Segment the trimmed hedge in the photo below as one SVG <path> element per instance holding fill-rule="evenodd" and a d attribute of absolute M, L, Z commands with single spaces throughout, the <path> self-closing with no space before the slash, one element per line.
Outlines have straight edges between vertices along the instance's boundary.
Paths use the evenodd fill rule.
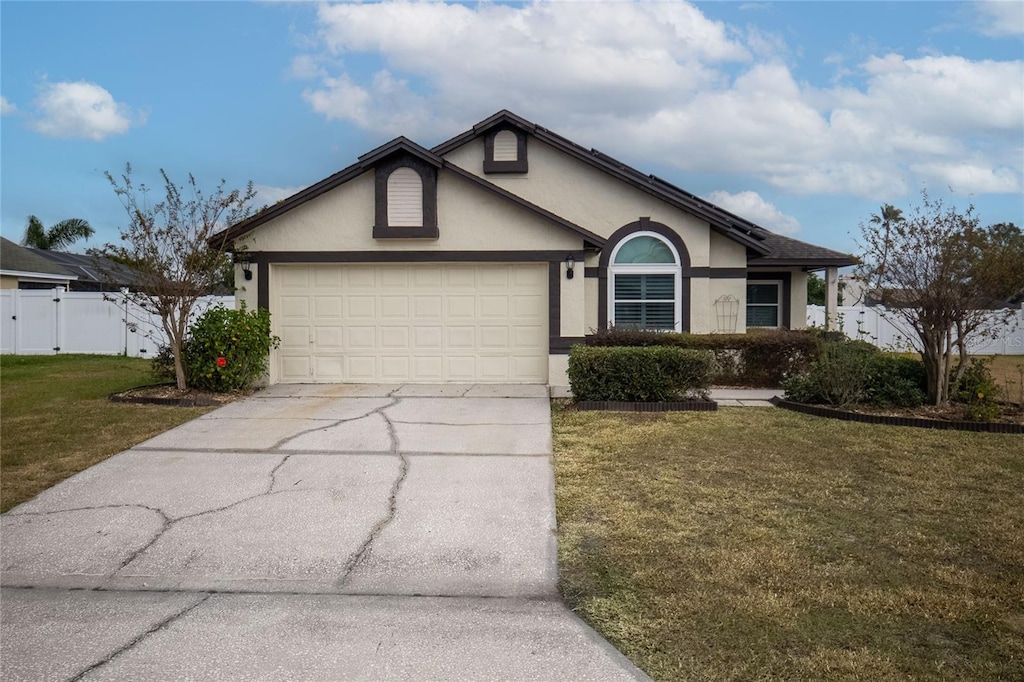
<path fill-rule="evenodd" d="M 819 356 L 821 343 L 818 335 L 810 331 L 768 330 L 752 330 L 745 334 L 698 334 L 659 332 L 625 329 L 613 329 L 594 333 L 587 337 L 587 346 L 638 346 L 642 347 L 661 346 L 710 351 L 714 356 L 716 367 L 712 380 L 715 384 L 776 387 L 786 378 L 805 372 Z"/>
<path fill-rule="evenodd" d="M 714 361 L 712 352 L 663 346 L 635 347 L 603 347 L 574 345 L 569 352 L 568 377 L 575 401 L 633 401 L 656 402 L 680 400 L 692 395 L 704 395 L 713 375 Z"/>

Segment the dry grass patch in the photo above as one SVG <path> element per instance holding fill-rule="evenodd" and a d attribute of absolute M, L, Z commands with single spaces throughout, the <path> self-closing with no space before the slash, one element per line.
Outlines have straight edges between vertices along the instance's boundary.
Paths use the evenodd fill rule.
<path fill-rule="evenodd" d="M 576 412 L 555 406 L 554 419 L 560 566 L 563 596 L 578 613 L 656 680 L 857 679 L 1022 679 L 1024 671 L 1024 439 L 1017 436 L 928 431 L 840 422 L 769 409 L 727 408 L 719 412 L 652 415 Z"/>
<path fill-rule="evenodd" d="M 72 475 L 140 442 L 202 414 L 211 408 L 185 408 L 110 403 L 107 397 L 111 393 L 152 382 L 148 360 L 110 356 L 66 355 L 52 356 L 5 356 L 0 357 L 0 511 L 5 511 Z"/>

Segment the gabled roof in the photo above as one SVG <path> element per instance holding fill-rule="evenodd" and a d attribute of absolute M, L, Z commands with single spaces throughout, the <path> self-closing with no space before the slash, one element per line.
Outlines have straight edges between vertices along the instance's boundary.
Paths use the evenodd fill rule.
<path fill-rule="evenodd" d="M 47 275 L 46 279 L 76 280 L 77 276 L 48 259 L 38 254 L 34 250 L 19 245 L 5 238 L 0 237 L 0 270 L 3 274 L 20 275 Z"/>
<path fill-rule="evenodd" d="M 410 154 L 439 169 L 446 170 L 484 190 L 513 202 L 541 217 L 584 238 L 587 243 L 600 247 L 606 242 L 604 238 L 445 160 L 443 155 L 497 127 L 516 127 L 567 154 L 709 223 L 712 229 L 745 246 L 752 266 L 791 266 L 816 267 L 853 265 L 855 261 L 849 255 L 779 235 L 721 208 L 654 175 L 645 174 L 595 149 L 587 149 L 505 109 L 474 125 L 471 129 L 444 142 L 429 150 L 404 137 L 398 137 L 359 157 L 356 163 L 222 231 L 209 240 L 212 246 L 219 248 L 255 228 L 328 191 L 368 171 L 385 158 L 397 153 Z"/>
<path fill-rule="evenodd" d="M 815 266 L 836 265 L 850 265 L 855 262 L 849 255 L 775 234 L 752 222 L 723 209 L 652 174 L 646 174 L 595 149 L 587 149 L 507 110 L 502 110 L 473 126 L 473 128 L 434 147 L 431 152 L 442 156 L 497 127 L 513 126 L 576 158 L 674 206 L 707 221 L 713 229 L 746 246 L 751 257 L 750 264 Z"/>
<path fill-rule="evenodd" d="M 259 226 L 314 198 L 370 170 L 379 162 L 397 153 L 410 154 L 439 169 L 450 171 L 456 176 L 488 192 L 513 202 L 540 217 L 578 235 L 595 246 L 602 246 L 605 242 L 604 238 L 516 195 L 447 161 L 405 137 L 398 137 L 359 157 L 356 163 L 256 214 L 216 234 L 207 241 L 217 249 Z"/>

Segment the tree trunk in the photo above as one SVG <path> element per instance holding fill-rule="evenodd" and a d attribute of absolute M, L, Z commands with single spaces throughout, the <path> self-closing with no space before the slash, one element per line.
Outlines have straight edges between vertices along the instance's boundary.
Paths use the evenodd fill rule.
<path fill-rule="evenodd" d="M 171 348 L 173 356 L 175 373 L 177 388 L 183 390 L 187 387 L 186 382 L 185 374 L 181 357 L 181 344 L 179 339 L 171 339 Z"/>
<path fill-rule="evenodd" d="M 948 396 L 949 360 L 949 351 L 945 343 L 945 335 L 942 331 L 928 330 L 922 333 L 923 348 L 922 359 L 925 366 L 927 382 L 927 399 L 929 404 L 939 406 L 946 404 Z"/>

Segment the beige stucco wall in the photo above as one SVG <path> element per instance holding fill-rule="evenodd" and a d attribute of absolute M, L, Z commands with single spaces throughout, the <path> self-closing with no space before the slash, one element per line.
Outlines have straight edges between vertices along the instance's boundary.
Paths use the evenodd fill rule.
<path fill-rule="evenodd" d="M 747 255 L 745 246 L 717 232 L 710 231 L 710 266 L 716 268 L 745 268 L 747 264 Z"/>
<path fill-rule="evenodd" d="M 807 305 L 807 273 L 800 270 L 792 270 L 790 305 L 790 329 L 804 329 L 806 325 L 807 313 L 806 309 Z"/>
<path fill-rule="evenodd" d="M 567 279 L 566 274 L 567 268 L 564 262 L 560 264 L 560 301 L 561 321 L 559 335 L 565 337 L 577 337 L 584 336 L 587 330 L 585 316 L 585 283 L 584 268 L 582 263 L 577 263 L 574 269 L 574 279 Z"/>
<path fill-rule="evenodd" d="M 6 275 L 2 275 L 0 278 L 0 290 L 7 289 L 16 289 L 18 286 L 18 278 L 14 276 Z"/>
<path fill-rule="evenodd" d="M 483 175 L 483 139 L 474 140 L 446 155 L 446 159 L 560 216 L 604 237 L 610 236 L 618 228 L 644 217 L 668 225 L 681 236 L 689 252 L 692 267 L 710 266 L 710 229 L 707 223 L 680 210 L 606 173 L 573 158 L 534 138 L 528 140 L 529 172 L 524 176 L 501 174 Z"/>
<path fill-rule="evenodd" d="M 716 278 L 711 280 L 709 298 L 712 331 L 716 333 L 745 333 L 746 279 L 736 278 Z M 729 295 L 737 300 L 735 326 L 734 330 L 727 328 L 727 315 L 720 316 L 720 307 L 722 313 L 728 313 L 728 308 L 725 303 L 717 304 L 718 300 Z"/>
<path fill-rule="evenodd" d="M 374 220 L 374 175 L 372 170 L 314 199 L 263 225 L 238 240 L 239 245 L 254 251 L 488 251 L 525 250 L 579 250 L 584 245 L 581 238 L 509 201 L 484 190 L 457 176 L 441 171 L 437 177 L 439 239 L 374 239 L 372 235 Z"/>

